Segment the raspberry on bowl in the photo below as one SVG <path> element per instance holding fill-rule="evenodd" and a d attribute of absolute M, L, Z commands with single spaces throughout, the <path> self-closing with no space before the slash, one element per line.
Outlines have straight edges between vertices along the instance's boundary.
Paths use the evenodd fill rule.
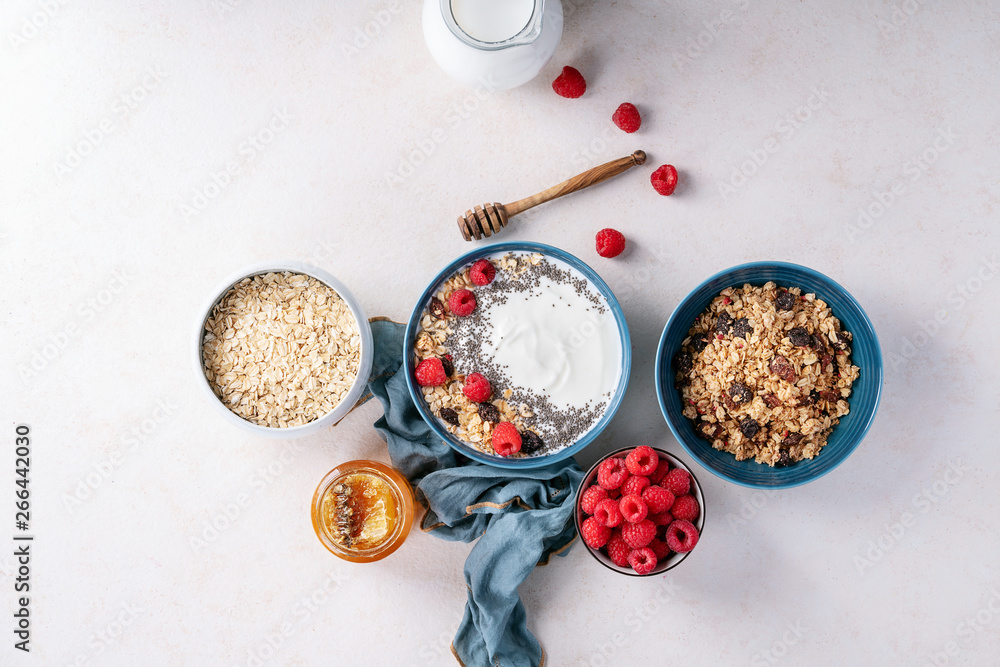
<path fill-rule="evenodd" d="M 632 576 L 650 576 L 662 573 L 678 565 L 696 548 L 704 526 L 704 496 L 696 478 L 682 461 L 665 451 L 644 446 L 624 448 L 613 452 L 594 464 L 585 476 L 578 490 L 575 515 L 576 525 L 590 554 L 609 569 Z M 660 484 L 650 483 L 655 478 Z M 684 492 L 675 495 L 674 490 Z"/>

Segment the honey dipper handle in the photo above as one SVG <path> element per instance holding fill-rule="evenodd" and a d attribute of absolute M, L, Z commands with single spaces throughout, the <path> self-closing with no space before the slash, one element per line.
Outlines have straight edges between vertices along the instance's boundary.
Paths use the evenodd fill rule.
<path fill-rule="evenodd" d="M 584 172 L 534 195 L 503 206 L 509 218 L 537 205 L 601 182 L 622 173 L 635 165 L 641 165 L 646 161 L 646 154 L 641 150 L 637 150 L 632 154 L 603 164 Z"/>

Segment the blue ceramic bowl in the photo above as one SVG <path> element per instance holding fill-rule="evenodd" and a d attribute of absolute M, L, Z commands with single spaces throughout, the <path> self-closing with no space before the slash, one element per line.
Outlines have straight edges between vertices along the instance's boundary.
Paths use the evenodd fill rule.
<path fill-rule="evenodd" d="M 709 471 L 729 481 L 746 487 L 776 489 L 793 487 L 815 480 L 837 467 L 856 449 L 872 424 L 878 407 L 883 380 L 883 363 L 879 342 L 873 325 L 857 301 L 841 286 L 826 276 L 806 267 L 782 262 L 755 262 L 737 266 L 716 274 L 701 284 L 680 303 L 667 322 L 659 343 L 655 366 L 655 384 L 661 410 L 672 432 L 687 452 Z M 675 371 L 673 358 L 694 321 L 723 289 L 748 284 L 759 286 L 771 280 L 780 286 L 801 288 L 804 293 L 814 293 L 829 305 L 832 313 L 853 336 L 851 360 L 860 370 L 859 378 L 854 382 L 849 400 L 850 411 L 832 431 L 825 446 L 814 459 L 801 461 L 784 468 L 775 468 L 749 460 L 737 461 L 732 454 L 714 449 L 709 442 L 696 436 L 690 420 L 683 416 L 680 392 L 674 386 Z"/>
<path fill-rule="evenodd" d="M 508 242 L 481 246 L 457 258 L 433 278 L 416 303 L 407 324 L 404 339 L 404 367 L 409 393 L 419 413 L 435 434 L 464 456 L 482 463 L 505 468 L 537 468 L 568 458 L 580 451 L 594 440 L 610 422 L 623 399 L 630 375 L 631 359 L 631 346 L 629 332 L 623 311 L 610 288 L 588 265 L 569 253 L 548 245 L 526 242 Z M 508 252 L 532 252 L 561 261 L 582 273 L 605 298 L 616 320 L 621 342 L 621 370 L 618 384 L 602 418 L 576 442 L 552 454 L 520 458 L 506 458 L 485 453 L 462 441 L 444 429 L 437 417 L 431 413 L 415 380 L 413 347 L 421 317 L 440 285 L 460 269 L 487 255 Z"/>

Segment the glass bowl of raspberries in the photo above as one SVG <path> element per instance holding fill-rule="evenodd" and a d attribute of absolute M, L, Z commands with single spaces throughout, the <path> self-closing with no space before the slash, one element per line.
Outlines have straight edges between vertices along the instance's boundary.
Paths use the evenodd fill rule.
<path fill-rule="evenodd" d="M 589 470 L 580 486 L 575 509 L 576 527 L 592 556 L 611 570 L 631 576 L 655 575 L 676 567 L 697 546 L 704 524 L 704 495 L 696 478 L 682 461 L 665 451 L 644 445 L 619 449 L 605 456 Z"/>

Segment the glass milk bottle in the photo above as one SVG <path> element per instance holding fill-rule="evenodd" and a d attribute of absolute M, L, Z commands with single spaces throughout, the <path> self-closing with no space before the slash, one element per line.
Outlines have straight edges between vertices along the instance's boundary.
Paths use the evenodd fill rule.
<path fill-rule="evenodd" d="M 426 42 L 434 59 L 447 74 L 468 86 L 485 87 L 490 90 L 512 88 L 528 82 L 547 64 L 556 50 L 562 34 L 563 14 L 560 0 L 425 0 L 423 10 L 423 29 Z"/>

